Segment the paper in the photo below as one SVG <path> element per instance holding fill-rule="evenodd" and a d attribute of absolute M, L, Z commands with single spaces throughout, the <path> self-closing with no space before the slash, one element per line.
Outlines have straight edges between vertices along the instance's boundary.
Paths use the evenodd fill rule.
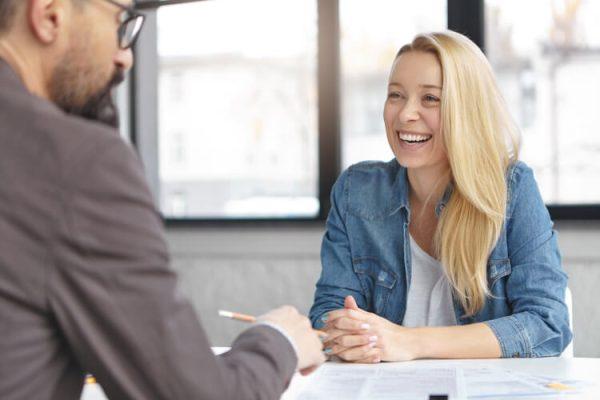
<path fill-rule="evenodd" d="M 494 368 L 480 368 L 476 369 L 465 369 L 464 371 L 467 388 L 468 399 L 518 398 L 516 397 L 550 394 L 555 392 L 550 389 L 539 386 L 522 379 L 519 377 L 502 370 Z"/>
<path fill-rule="evenodd" d="M 509 370 L 504 370 L 496 368 L 466 368 L 464 372 L 468 398 L 473 400 L 482 399 L 490 400 L 495 399 L 505 399 L 531 397 L 538 397 L 550 396 L 554 398 L 559 393 L 562 395 L 578 393 L 585 382 L 571 380 L 567 381 L 549 377 L 514 372 Z"/>
<path fill-rule="evenodd" d="M 368 399 L 389 400 L 395 399 L 418 400 L 428 399 L 430 394 L 448 395 L 451 400 L 466 399 L 463 373 L 460 368 L 429 368 L 411 367 L 400 364 L 392 364 L 382 365 L 378 368 L 373 368 L 369 366 L 345 366 L 337 364 L 330 364 L 321 368 L 308 386 L 296 398 L 300 400 L 338 399 L 351 400 L 364 400 Z"/>
<path fill-rule="evenodd" d="M 325 399 L 364 400 L 368 399 L 395 400 L 427 400 L 431 394 L 447 394 L 449 399 L 490 400 L 499 400 L 533 398 L 556 398 L 579 393 L 591 384 L 584 381 L 559 379 L 555 377 L 530 374 L 492 367 L 481 367 L 475 368 L 464 365 L 458 366 L 441 363 L 437 365 L 424 365 L 418 366 L 395 363 L 372 365 L 357 365 L 337 363 L 327 363 L 315 373 L 300 392 L 292 399 L 299 400 L 318 400 Z"/>

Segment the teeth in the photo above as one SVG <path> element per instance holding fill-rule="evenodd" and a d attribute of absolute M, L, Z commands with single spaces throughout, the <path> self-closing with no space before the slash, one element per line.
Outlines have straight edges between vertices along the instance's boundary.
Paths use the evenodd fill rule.
<path fill-rule="evenodd" d="M 400 133 L 399 138 L 405 141 L 417 142 L 415 141 L 425 141 L 427 140 L 432 136 L 428 135 L 422 135 L 410 134 L 406 134 Z"/>

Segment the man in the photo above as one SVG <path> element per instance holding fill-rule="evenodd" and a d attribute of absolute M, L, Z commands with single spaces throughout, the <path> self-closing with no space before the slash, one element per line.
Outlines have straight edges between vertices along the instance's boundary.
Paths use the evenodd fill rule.
<path fill-rule="evenodd" d="M 130 8 L 130 0 L 0 0 L 0 399 L 79 399 L 85 372 L 94 373 L 110 399 L 274 399 L 280 397 L 296 368 L 308 373 L 324 361 L 321 343 L 307 319 L 290 307 L 282 307 L 263 316 L 260 323 L 246 331 L 234 343 L 230 352 L 220 357 L 215 357 L 190 305 L 178 294 L 175 275 L 168 267 L 168 256 L 161 225 L 135 153 L 120 139 L 114 127 L 118 118 L 109 93 L 132 65 L 131 47 L 143 19 Z"/>

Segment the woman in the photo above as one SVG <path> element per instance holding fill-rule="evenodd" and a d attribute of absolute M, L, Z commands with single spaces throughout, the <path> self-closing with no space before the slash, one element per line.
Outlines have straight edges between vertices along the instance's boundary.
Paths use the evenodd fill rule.
<path fill-rule="evenodd" d="M 332 190 L 332 205 L 322 246 L 322 271 L 310 316 L 314 326 L 329 333 L 326 352 L 347 361 L 368 363 L 426 358 L 480 358 L 558 356 L 571 340 L 567 309 L 564 300 L 567 278 L 562 269 L 555 232 L 530 168 L 518 160 L 518 134 L 496 85 L 491 68 L 482 52 L 467 37 L 451 32 L 418 35 L 412 43 L 401 48 L 392 66 L 384 112 L 387 139 L 396 158 L 388 163 L 366 162 L 352 166 L 341 175 Z"/>

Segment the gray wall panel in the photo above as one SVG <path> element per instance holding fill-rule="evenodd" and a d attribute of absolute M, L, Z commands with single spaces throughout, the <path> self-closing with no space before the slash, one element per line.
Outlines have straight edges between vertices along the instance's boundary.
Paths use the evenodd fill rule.
<path fill-rule="evenodd" d="M 287 227 L 270 227 L 171 229 L 166 233 L 172 252 L 173 267 L 179 272 L 182 291 L 189 297 L 200 317 L 213 345 L 229 345 L 236 335 L 245 328 L 245 324 L 217 317 L 218 308 L 257 314 L 282 304 L 292 304 L 306 314 L 312 301 L 314 286 L 320 272 L 319 250 L 323 224 L 313 226 Z M 575 355 L 582 357 L 600 357 L 600 309 L 597 305 L 600 299 L 600 222 L 564 223 L 557 224 L 565 269 L 569 273 L 574 306 Z"/>

